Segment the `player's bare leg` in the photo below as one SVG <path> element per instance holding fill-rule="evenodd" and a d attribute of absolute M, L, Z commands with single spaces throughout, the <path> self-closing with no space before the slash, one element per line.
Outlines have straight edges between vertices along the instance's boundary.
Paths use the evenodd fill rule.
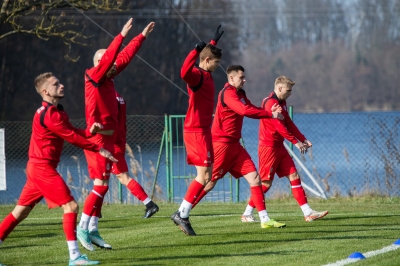
<path fill-rule="evenodd" d="M 316 211 L 311 208 L 308 203 L 306 195 L 301 183 L 300 177 L 297 172 L 296 172 L 292 174 L 288 176 L 287 176 L 290 182 L 293 196 L 295 198 L 299 205 L 303 213 L 305 221 L 310 222 L 325 217 L 328 213 L 328 211 Z"/>
<path fill-rule="evenodd" d="M 251 197 L 250 196 L 248 203 L 244 212 L 241 217 L 241 221 L 244 222 L 258 222 L 258 221 L 253 214 L 254 209 L 256 208 L 253 201 Z M 262 184 L 262 189 L 264 196 L 270 188 L 271 188 L 273 180 L 269 180 L 265 181 L 263 179 Z"/>
<path fill-rule="evenodd" d="M 192 210 L 202 199 L 203 198 L 214 188 L 217 182 L 217 180 L 210 180 L 206 185 L 202 191 L 196 199 L 192 206 Z"/>
<path fill-rule="evenodd" d="M 189 220 L 189 215 L 190 211 L 198 196 L 200 195 L 204 188 L 211 178 L 212 170 L 212 166 L 208 167 L 202 166 L 196 166 L 197 171 L 197 175 L 190 185 L 185 196 L 183 201 L 180 206 L 179 210 L 172 215 L 171 218 L 175 224 L 179 226 L 182 231 L 187 235 L 191 236 L 195 236 L 196 234 L 193 229 Z"/>
<path fill-rule="evenodd" d="M 15 228 L 16 226 L 28 216 L 32 209 L 30 206 L 28 206 L 16 205 L 13 211 L 11 212 L 4 218 L 0 224 L 0 246 L 2 243 Z"/>
<path fill-rule="evenodd" d="M 146 206 L 145 213 L 143 217 L 144 218 L 149 218 L 159 211 L 159 209 L 158 205 L 153 202 L 148 196 L 147 194 L 142 187 L 137 181 L 130 177 L 128 172 L 123 172 L 125 173 L 118 174 L 116 175 L 121 184 L 127 187 L 130 192 L 137 198 Z"/>
<path fill-rule="evenodd" d="M 69 265 L 94 265 L 99 264 L 99 261 L 93 261 L 89 260 L 85 254 L 81 254 L 78 247 L 76 228 L 77 217 L 79 209 L 79 206 L 75 200 L 73 200 L 61 206 L 64 212 L 63 219 L 63 227 L 66 238 L 70 256 Z"/>
<path fill-rule="evenodd" d="M 106 249 L 112 249 L 112 246 L 104 241 L 104 240 L 100 235 L 98 228 L 98 223 L 104 198 L 108 190 L 108 186 L 109 180 L 105 180 L 96 178 L 94 181 L 94 185 L 92 190 L 85 202 L 84 207 L 77 230 L 78 239 L 85 248 L 90 251 L 94 251 L 93 245 Z"/>
<path fill-rule="evenodd" d="M 257 209 L 261 223 L 261 227 L 264 228 L 269 228 L 273 227 L 277 228 L 281 228 L 287 226 L 283 223 L 280 223 L 270 218 L 266 210 L 264 196 L 261 185 L 261 181 L 259 176 L 257 172 L 255 171 L 248 174 L 244 175 L 244 177 L 248 182 L 250 186 L 251 194 L 252 199 Z"/>

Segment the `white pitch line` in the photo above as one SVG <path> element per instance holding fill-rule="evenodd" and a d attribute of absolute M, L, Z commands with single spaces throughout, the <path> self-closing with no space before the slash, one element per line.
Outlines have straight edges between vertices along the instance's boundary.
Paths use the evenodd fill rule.
<path fill-rule="evenodd" d="M 362 253 L 365 258 L 369 258 L 374 256 L 392 251 L 397 249 L 400 248 L 400 245 L 396 244 L 392 244 L 392 245 L 385 247 L 379 250 L 370 251 L 365 253 Z M 358 258 L 348 258 L 343 260 L 337 261 L 334 263 L 323 265 L 324 266 L 341 266 L 356 262 L 362 259 Z"/>

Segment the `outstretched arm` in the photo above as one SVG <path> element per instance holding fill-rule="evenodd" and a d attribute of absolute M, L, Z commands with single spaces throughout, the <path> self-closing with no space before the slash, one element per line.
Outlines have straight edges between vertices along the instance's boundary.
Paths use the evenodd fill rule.
<path fill-rule="evenodd" d="M 68 120 L 69 127 L 73 129 L 75 133 L 76 133 L 85 138 L 89 138 L 90 137 L 94 134 L 95 134 L 103 129 L 103 126 L 99 123 L 97 122 L 93 123 L 89 130 L 85 129 L 83 129 L 75 128 Z"/>
<path fill-rule="evenodd" d="M 273 125 L 278 133 L 282 136 L 289 141 L 294 144 L 298 143 L 298 141 L 296 138 L 286 126 L 285 121 L 286 123 L 286 116 L 285 119 L 281 121 L 282 120 L 275 119 L 269 120 Z M 265 111 L 266 110 L 271 110 L 272 107 L 276 104 L 278 104 L 278 101 L 273 99 L 268 99 L 264 106 Z"/>
<path fill-rule="evenodd" d="M 69 121 L 68 116 L 64 113 L 60 113 L 55 107 L 51 107 L 46 114 L 44 123 L 50 131 L 62 138 L 68 142 L 83 149 L 86 149 L 94 152 L 98 152 L 100 150 L 100 146 L 90 142 L 85 138 L 79 134 L 76 133 L 76 128 L 73 127 Z"/>
<path fill-rule="evenodd" d="M 115 60 L 117 70 L 116 75 L 118 74 L 125 69 L 127 65 L 128 65 L 139 50 L 141 46 L 144 41 L 149 35 L 153 30 L 155 26 L 155 22 L 151 22 L 146 26 L 142 32 L 130 41 L 128 45 L 118 54 L 116 61 Z"/>
<path fill-rule="evenodd" d="M 201 51 L 203 50 L 206 45 L 203 41 L 196 44 L 195 49 L 192 50 L 188 55 L 185 60 L 181 69 L 181 77 L 189 86 L 190 87 L 194 87 L 198 85 L 200 81 L 201 77 L 201 73 L 199 69 L 195 68 L 194 67 L 195 63 L 199 56 Z"/>
<path fill-rule="evenodd" d="M 231 109 L 237 113 L 244 116 L 251 118 L 258 119 L 266 118 L 270 118 L 274 117 L 272 112 L 255 106 L 245 97 L 245 103 L 243 103 L 241 99 L 239 97 L 236 91 L 232 86 L 224 91 L 224 103 Z M 274 107 L 274 111 L 278 110 L 280 109 L 275 106 Z"/>
<path fill-rule="evenodd" d="M 116 59 L 124 38 L 132 27 L 132 17 L 124 26 L 120 34 L 117 35 L 102 56 L 97 66 L 94 67 L 88 70 L 87 74 L 90 78 L 92 80 L 97 83 L 101 83 L 106 77 L 107 73 L 113 65 Z"/>

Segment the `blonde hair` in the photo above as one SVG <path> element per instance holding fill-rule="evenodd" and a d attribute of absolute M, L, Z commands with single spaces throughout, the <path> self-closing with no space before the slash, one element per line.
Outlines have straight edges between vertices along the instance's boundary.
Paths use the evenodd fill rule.
<path fill-rule="evenodd" d="M 280 84 L 282 84 L 290 86 L 294 86 L 295 84 L 296 83 L 289 78 L 285 76 L 279 76 L 275 81 L 275 85 Z"/>
<path fill-rule="evenodd" d="M 211 44 L 207 44 L 203 50 L 201 51 L 200 56 L 200 61 L 202 61 L 206 59 L 208 57 L 211 59 L 220 59 L 222 56 L 222 50 Z"/>
<path fill-rule="evenodd" d="M 41 89 L 42 87 L 46 82 L 49 78 L 55 76 L 51 73 L 53 72 L 47 72 L 39 75 L 35 78 L 34 83 L 37 93 L 41 94 Z"/>

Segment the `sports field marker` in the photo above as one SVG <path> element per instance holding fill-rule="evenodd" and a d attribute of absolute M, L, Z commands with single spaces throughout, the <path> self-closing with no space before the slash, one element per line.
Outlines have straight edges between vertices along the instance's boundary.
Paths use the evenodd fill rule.
<path fill-rule="evenodd" d="M 324 266 L 340 266 L 345 265 L 359 261 L 359 260 L 369 258 L 374 256 L 392 251 L 397 249 L 400 248 L 400 239 L 398 239 L 391 245 L 383 248 L 379 250 L 370 251 L 362 254 L 363 253 L 356 252 L 352 254 L 346 259 L 338 261 L 334 263 L 323 265 Z"/>

